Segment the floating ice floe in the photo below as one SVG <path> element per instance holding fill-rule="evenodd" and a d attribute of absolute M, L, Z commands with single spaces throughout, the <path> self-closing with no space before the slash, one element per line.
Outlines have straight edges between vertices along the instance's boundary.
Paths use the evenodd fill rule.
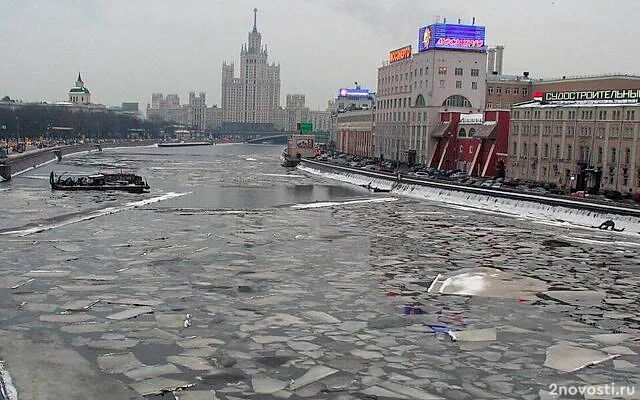
<path fill-rule="evenodd" d="M 565 343 L 560 343 L 547 348 L 544 366 L 566 372 L 574 372 L 587 367 L 596 365 L 613 359 L 619 357 L 619 354 L 608 354 L 598 350 L 580 347 Z"/>
<path fill-rule="evenodd" d="M 519 276 L 512 273 L 492 268 L 480 267 L 478 268 L 468 268 L 460 270 L 454 273 L 443 275 L 439 274 L 430 285 L 428 291 L 430 293 L 492 297 L 505 298 L 513 298 L 517 299 L 535 294 L 548 289 L 547 284 L 543 281 L 527 277 Z"/>

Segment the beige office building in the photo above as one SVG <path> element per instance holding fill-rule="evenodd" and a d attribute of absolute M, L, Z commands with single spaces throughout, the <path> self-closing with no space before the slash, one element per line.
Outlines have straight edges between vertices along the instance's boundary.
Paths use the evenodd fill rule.
<path fill-rule="evenodd" d="M 485 108 L 487 69 L 487 55 L 484 43 L 484 27 L 467 25 L 435 24 L 420 29 L 418 52 L 411 53 L 411 47 L 407 46 L 390 52 L 388 62 L 378 69 L 378 85 L 376 95 L 375 128 L 376 155 L 389 159 L 422 163 L 430 163 L 436 139 L 431 137 L 432 132 L 440 123 L 440 113 L 444 111 L 458 111 L 462 113 L 482 113 Z M 476 40 L 453 36 L 460 27 L 469 30 L 478 29 L 479 35 Z"/>
<path fill-rule="evenodd" d="M 640 173 L 640 148 L 639 144 L 640 128 L 640 89 L 560 92 L 545 92 L 542 101 L 533 101 L 514 106 L 511 110 L 511 125 L 509 141 L 507 176 L 530 181 L 555 183 L 561 187 L 577 190 L 605 190 L 626 193 L 638 193 Z"/>

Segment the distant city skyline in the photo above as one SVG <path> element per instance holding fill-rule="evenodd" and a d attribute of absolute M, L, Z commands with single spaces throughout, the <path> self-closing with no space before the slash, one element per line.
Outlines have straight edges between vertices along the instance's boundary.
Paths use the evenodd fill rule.
<path fill-rule="evenodd" d="M 629 0 L 615 1 L 615 7 L 606 7 L 598 0 L 556 0 L 524 1 L 493 0 L 477 1 L 458 0 L 430 5 L 416 0 L 386 3 L 367 0 L 279 3 L 262 0 L 229 2 L 193 0 L 185 4 L 166 1 L 142 2 L 83 0 L 59 2 L 7 0 L 0 5 L 4 21 L 0 26 L 2 62 L 0 66 L 0 95 L 27 101 L 65 101 L 79 71 L 92 96 L 92 102 L 113 106 L 125 102 L 138 102 L 143 110 L 155 92 L 174 93 L 185 99 L 190 91 L 207 92 L 207 105 L 221 105 L 221 67 L 224 62 L 238 62 L 238 43 L 244 42 L 253 22 L 253 7 L 258 8 L 262 35 L 269 49 L 269 57 L 281 65 L 281 106 L 287 94 L 305 94 L 309 108 L 324 109 L 340 87 L 351 86 L 356 80 L 364 87 L 376 90 L 377 70 L 386 59 L 389 51 L 410 44 L 416 49 L 418 28 L 434 22 L 438 15 L 441 21 L 470 23 L 474 16 L 477 24 L 486 26 L 488 45 L 505 45 L 504 74 L 518 74 L 528 70 L 533 77 L 613 73 L 640 74 L 637 54 L 630 50 L 630 41 L 640 30 L 634 20 L 640 11 L 640 3 Z"/>

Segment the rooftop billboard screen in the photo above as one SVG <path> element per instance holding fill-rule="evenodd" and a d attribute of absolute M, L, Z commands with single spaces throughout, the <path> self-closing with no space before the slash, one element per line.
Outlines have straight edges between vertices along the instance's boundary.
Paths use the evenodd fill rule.
<path fill-rule="evenodd" d="M 368 89 L 352 88 L 343 88 L 339 89 L 338 97 L 369 97 L 370 95 L 370 90 Z"/>
<path fill-rule="evenodd" d="M 485 27 L 475 25 L 447 24 L 438 23 L 419 28 L 418 51 L 421 52 L 431 49 L 445 49 L 477 51 L 483 52 L 486 51 L 485 40 Z"/>
<path fill-rule="evenodd" d="M 406 59 L 411 57 L 412 47 L 413 46 L 409 45 L 389 52 L 388 60 L 390 64 L 391 63 L 405 59 Z"/>

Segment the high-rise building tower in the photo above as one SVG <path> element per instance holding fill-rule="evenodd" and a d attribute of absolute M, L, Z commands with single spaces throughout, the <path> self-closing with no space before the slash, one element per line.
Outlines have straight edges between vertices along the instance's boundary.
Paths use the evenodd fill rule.
<path fill-rule="evenodd" d="M 261 34 L 257 31 L 257 9 L 254 9 L 254 22 L 252 31 L 248 35 L 248 41 L 241 46 L 240 63 L 240 78 L 235 78 L 234 73 L 234 64 L 224 63 L 222 69 L 222 98 L 223 118 L 224 122 L 247 123 L 275 123 L 275 115 L 280 105 L 280 66 L 275 64 L 268 64 L 268 55 L 267 46 L 262 44 Z"/>

